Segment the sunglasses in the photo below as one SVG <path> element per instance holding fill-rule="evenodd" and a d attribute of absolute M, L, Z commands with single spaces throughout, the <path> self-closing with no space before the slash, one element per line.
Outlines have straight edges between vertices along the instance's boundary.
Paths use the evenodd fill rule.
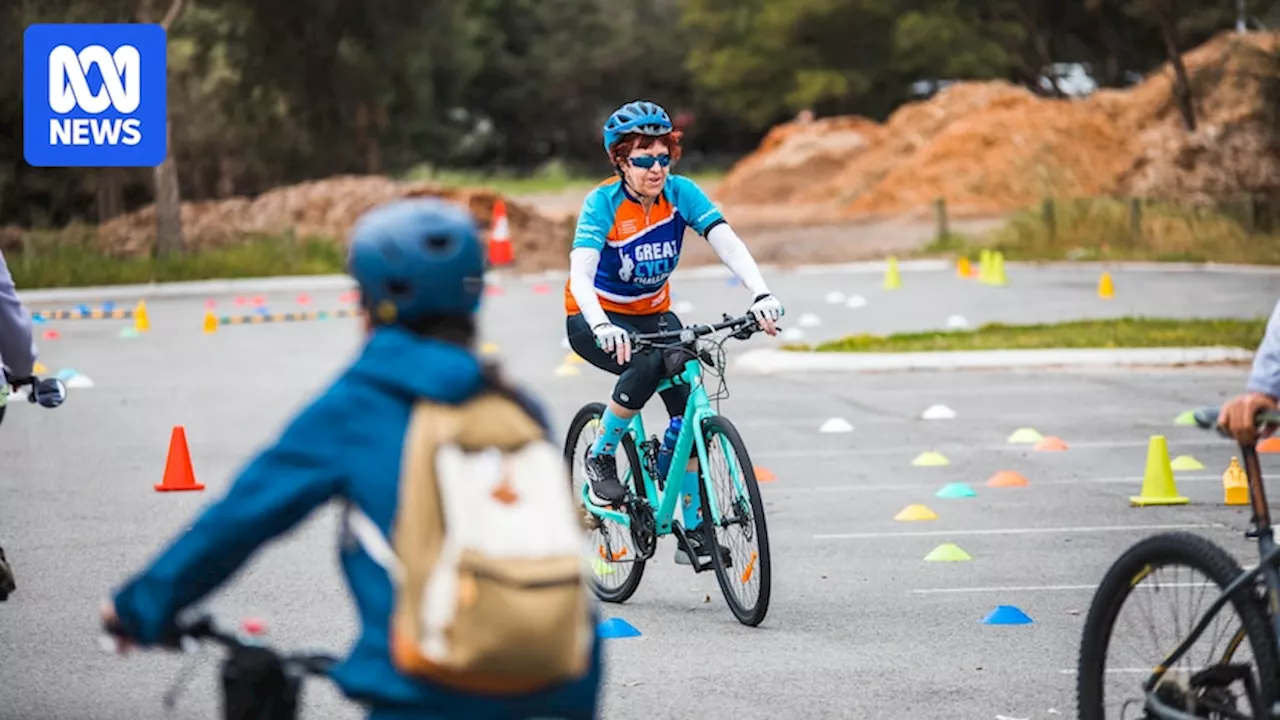
<path fill-rule="evenodd" d="M 671 162 L 671 158 L 669 154 L 654 156 L 642 156 L 630 157 L 629 161 L 632 166 L 642 169 L 650 169 L 656 163 L 665 168 L 669 166 Z"/>

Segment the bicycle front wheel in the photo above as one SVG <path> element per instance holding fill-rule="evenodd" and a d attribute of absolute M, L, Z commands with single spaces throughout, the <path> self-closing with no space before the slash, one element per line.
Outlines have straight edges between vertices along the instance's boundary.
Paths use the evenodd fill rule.
<path fill-rule="evenodd" d="M 771 559 L 765 515 L 754 468 L 740 434 L 732 423 L 722 416 L 713 416 L 704 421 L 702 430 L 707 449 L 708 467 L 701 468 L 704 481 L 700 488 L 704 522 L 712 520 L 707 484 L 711 483 L 720 520 L 714 527 L 715 543 L 729 550 L 729 563 L 721 552 L 711 552 L 713 566 L 719 585 L 732 613 L 743 625 L 756 626 L 762 622 L 768 611 L 771 589 Z"/>
<path fill-rule="evenodd" d="M 1080 719 L 1147 717 L 1143 686 L 1155 668 L 1171 651 L 1187 639 L 1208 608 L 1243 571 L 1226 551 L 1205 538 L 1188 533 L 1165 533 L 1145 539 L 1125 552 L 1106 573 L 1095 594 L 1084 627 L 1078 663 L 1077 696 Z M 1252 585 L 1243 585 L 1230 598 L 1180 660 L 1163 675 L 1155 690 L 1162 703 L 1197 717 L 1269 717 L 1270 706 L 1277 698 L 1277 652 L 1264 609 Z M 1158 627 L 1156 604 L 1170 604 L 1176 600 L 1190 601 L 1190 608 L 1168 610 L 1163 616 L 1173 629 Z M 1121 611 L 1127 602 L 1139 607 L 1132 617 L 1119 623 Z M 1128 651 L 1113 663 L 1107 661 L 1111 650 Z M 1119 632 L 1131 624 L 1137 625 L 1129 636 Z M 1160 579 L 1167 573 L 1173 576 L 1165 582 Z M 1133 645 L 1145 648 L 1134 652 Z"/>
<path fill-rule="evenodd" d="M 582 407 L 571 422 L 566 438 L 564 453 L 570 472 L 571 488 L 585 527 L 592 533 L 593 554 L 591 564 L 593 569 L 592 588 L 597 597 L 604 602 L 621 603 L 629 599 L 638 588 L 644 573 L 645 563 L 637 549 L 630 529 L 591 513 L 581 505 L 583 483 L 589 483 L 585 463 L 588 453 L 601 432 L 600 421 L 605 409 L 604 403 L 594 402 Z M 626 460 L 625 466 L 620 464 L 618 470 L 619 479 L 643 500 L 648 501 L 644 484 L 638 476 L 640 463 L 635 445 L 629 436 L 624 436 L 618 455 Z"/>

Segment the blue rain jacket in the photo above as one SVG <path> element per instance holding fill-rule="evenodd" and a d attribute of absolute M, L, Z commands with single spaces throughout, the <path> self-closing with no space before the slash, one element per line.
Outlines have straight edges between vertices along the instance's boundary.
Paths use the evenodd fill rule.
<path fill-rule="evenodd" d="M 128 581 L 114 596 L 117 615 L 132 637 L 142 645 L 157 643 L 181 610 L 224 583 L 262 544 L 288 531 L 329 500 L 353 501 L 388 537 L 397 502 L 402 448 L 414 399 L 421 397 L 455 403 L 466 400 L 485 386 L 479 359 L 464 348 L 418 337 L 397 327 L 378 328 L 353 364 L 287 426 L 278 441 L 249 463 L 222 499 L 211 505 L 142 572 Z M 371 719 L 410 720 L 429 718 L 595 718 L 601 670 L 600 639 L 596 637 L 592 670 L 584 679 L 529 695 L 502 698 L 470 695 L 400 674 L 390 662 L 388 630 L 393 601 L 393 587 L 386 572 L 355 543 L 344 544 L 341 562 L 362 623 L 362 632 L 346 660 L 334 669 L 333 678 L 349 698 L 368 705 Z M 539 406 L 525 395 L 524 402 L 546 428 L 547 422 Z"/>

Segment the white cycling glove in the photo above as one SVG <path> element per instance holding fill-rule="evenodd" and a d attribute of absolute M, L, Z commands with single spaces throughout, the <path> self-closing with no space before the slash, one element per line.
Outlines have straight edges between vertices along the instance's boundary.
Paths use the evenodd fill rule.
<path fill-rule="evenodd" d="M 606 352 L 614 356 L 620 365 L 626 365 L 631 356 L 630 337 L 628 331 L 617 325 L 610 323 L 601 323 L 592 328 L 597 345 Z"/>
<path fill-rule="evenodd" d="M 776 335 L 776 321 L 782 317 L 785 311 L 781 303 L 771 294 L 765 294 L 758 296 L 748 311 L 754 316 L 762 328 L 770 335 Z"/>

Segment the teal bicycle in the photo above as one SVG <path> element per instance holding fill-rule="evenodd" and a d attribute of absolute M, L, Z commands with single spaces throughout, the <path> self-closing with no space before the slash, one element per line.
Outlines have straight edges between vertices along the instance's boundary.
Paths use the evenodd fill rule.
<path fill-rule="evenodd" d="M 741 624 L 757 627 L 767 614 L 771 587 L 770 553 L 763 505 L 754 469 L 741 436 L 732 423 L 711 405 L 726 393 L 709 394 L 704 386 L 704 366 L 720 375 L 723 392 L 724 342 L 730 337 L 745 340 L 762 330 L 752 315 L 733 318 L 725 315 L 722 323 L 631 336 L 633 351 L 654 348 L 667 358 L 668 376 L 659 385 L 658 392 L 685 383 L 691 390 L 669 468 L 663 477 L 658 472 L 659 437 L 646 438 L 641 413 L 636 413 L 620 443 L 618 476 L 628 493 L 618 509 L 599 506 L 589 498 L 585 461 L 599 431 L 605 404 L 596 401 L 583 406 L 574 417 L 566 436 L 565 457 L 582 504 L 584 526 L 601 537 L 593 561 L 593 591 L 603 602 L 626 602 L 639 586 L 646 562 L 654 556 L 659 538 L 674 534 L 697 574 L 712 568 L 731 611 Z M 702 521 L 715 539 L 709 562 L 699 563 L 683 527 L 674 520 L 688 460 L 697 455 Z M 701 338 L 727 329 L 732 332 L 708 344 L 719 352 L 718 360 L 698 344 Z"/>

